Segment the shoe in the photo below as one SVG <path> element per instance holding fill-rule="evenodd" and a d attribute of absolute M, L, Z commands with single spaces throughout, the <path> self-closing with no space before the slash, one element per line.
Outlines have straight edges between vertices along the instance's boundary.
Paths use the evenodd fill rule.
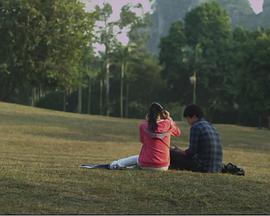
<path fill-rule="evenodd" d="M 110 164 L 84 164 L 80 165 L 81 168 L 96 169 L 110 169 Z"/>
<path fill-rule="evenodd" d="M 245 174 L 245 173 L 244 169 L 240 168 L 235 165 L 231 163 L 229 163 L 226 165 L 224 164 L 222 169 L 222 173 L 229 173 L 235 175 L 244 176 Z"/>
<path fill-rule="evenodd" d="M 113 161 L 110 165 L 109 163 L 109 169 L 111 170 L 115 170 L 124 169 L 118 165 L 117 161 Z"/>

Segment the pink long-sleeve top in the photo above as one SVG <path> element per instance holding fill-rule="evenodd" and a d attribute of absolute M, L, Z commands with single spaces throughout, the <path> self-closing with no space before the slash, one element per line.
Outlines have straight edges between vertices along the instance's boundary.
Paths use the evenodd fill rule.
<path fill-rule="evenodd" d="M 153 132 L 149 130 L 147 121 L 144 121 L 140 126 L 140 139 L 142 146 L 139 156 L 139 165 L 142 167 L 146 167 L 157 168 L 166 167 L 170 165 L 170 140 L 171 136 L 180 136 L 181 132 L 174 121 L 170 118 L 166 119 L 162 119 L 157 121 L 157 129 Z"/>

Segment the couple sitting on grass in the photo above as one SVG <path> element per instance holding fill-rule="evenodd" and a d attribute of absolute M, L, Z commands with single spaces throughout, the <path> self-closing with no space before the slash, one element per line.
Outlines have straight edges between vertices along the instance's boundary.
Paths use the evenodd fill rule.
<path fill-rule="evenodd" d="M 222 160 L 222 145 L 220 141 L 219 134 L 214 126 L 203 118 L 203 110 L 198 106 L 193 104 L 186 107 L 184 111 L 184 116 L 189 124 L 191 125 L 189 146 L 186 150 L 182 150 L 179 148 L 174 146 L 170 146 L 170 140 L 171 136 L 180 136 L 181 132 L 179 128 L 170 116 L 169 112 L 165 110 L 161 104 L 155 102 L 151 104 L 145 121 L 140 126 L 140 140 L 142 144 L 141 150 L 139 155 L 132 156 L 114 161 L 110 164 L 90 165 L 82 165 L 82 167 L 89 168 L 107 168 L 113 170 L 122 169 L 132 167 L 138 167 L 142 169 L 161 171 L 165 171 L 169 169 L 188 170 L 198 172 L 207 172 L 211 173 L 224 172 L 229 172 L 233 171 L 240 175 L 244 175 L 244 171 L 241 169 L 230 163 L 227 165 L 223 165 Z"/>

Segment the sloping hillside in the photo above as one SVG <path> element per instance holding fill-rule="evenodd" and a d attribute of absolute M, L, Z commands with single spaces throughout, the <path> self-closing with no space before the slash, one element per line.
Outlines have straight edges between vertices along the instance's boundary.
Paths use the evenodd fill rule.
<path fill-rule="evenodd" d="M 171 171 L 159 173 L 149 171 L 133 170 L 112 171 L 108 170 L 90 170 L 80 169 L 79 165 L 83 163 L 106 163 L 117 158 L 137 154 L 140 148 L 138 137 L 138 126 L 140 120 L 123 119 L 65 113 L 5 103 L 0 103 L 0 214 L 144 214 L 270 214 L 270 190 L 270 155 L 270 131 L 231 125 L 217 125 L 223 140 L 225 162 L 233 162 L 246 169 L 246 177 L 223 174 L 206 174 L 178 171 Z M 179 123 L 183 133 L 181 138 L 173 139 L 173 143 L 185 147 L 188 141 L 188 127 L 185 122 Z"/>

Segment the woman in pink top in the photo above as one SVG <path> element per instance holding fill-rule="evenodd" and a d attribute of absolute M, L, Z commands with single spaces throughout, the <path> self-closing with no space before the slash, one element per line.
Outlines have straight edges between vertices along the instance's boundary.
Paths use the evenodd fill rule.
<path fill-rule="evenodd" d="M 112 162 L 109 167 L 111 169 L 120 169 L 129 167 L 137 165 L 143 169 L 162 170 L 168 170 L 170 163 L 170 140 L 171 136 L 180 136 L 181 133 L 180 130 L 170 116 L 168 111 L 167 111 L 158 103 L 155 102 L 151 104 L 146 120 L 140 125 L 140 140 L 142 144 L 142 147 L 139 155 L 132 156 L 127 158 L 120 159 Z"/>

